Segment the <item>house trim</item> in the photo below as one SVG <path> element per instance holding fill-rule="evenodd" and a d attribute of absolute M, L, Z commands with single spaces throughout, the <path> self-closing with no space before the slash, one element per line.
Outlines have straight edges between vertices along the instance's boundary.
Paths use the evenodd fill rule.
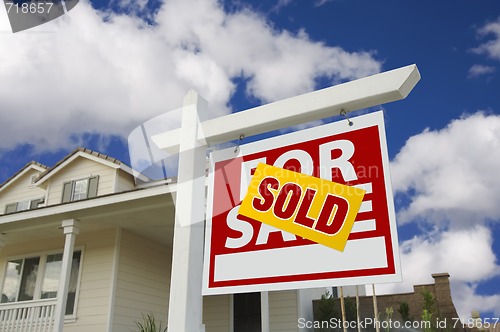
<path fill-rule="evenodd" d="M 112 180 L 112 184 L 113 192 L 118 192 L 118 183 L 119 171 L 118 169 L 115 169 L 113 178 Z"/>
<path fill-rule="evenodd" d="M 79 305 L 78 306 L 81 287 L 81 280 L 85 255 L 85 247 L 84 245 L 74 246 L 73 253 L 79 250 L 81 254 L 80 259 L 80 265 L 78 273 L 77 282 L 77 287 L 78 291 L 76 292 L 75 299 L 75 305 L 76 303 L 74 310 L 73 315 L 69 316 L 65 316 L 65 323 L 73 323 L 77 321 L 78 315 L 78 311 Z"/>
<path fill-rule="evenodd" d="M 296 292 L 296 296 L 297 300 L 296 304 L 297 306 L 298 318 L 305 318 L 305 316 L 303 313 L 303 296 L 301 290 L 302 289 L 297 289 Z M 304 328 L 300 328 L 299 326 L 299 332 L 302 332 L 307 330 Z"/>
<path fill-rule="evenodd" d="M 229 294 L 229 332 L 234 332 L 234 294 Z"/>
<path fill-rule="evenodd" d="M 68 214 L 75 215 L 79 215 L 88 210 L 94 210 L 100 207 L 108 207 L 113 204 L 124 203 L 140 199 L 144 199 L 162 195 L 175 193 L 177 189 L 177 184 L 170 184 L 168 185 L 134 190 L 125 192 L 106 195 L 84 200 L 58 204 L 39 208 L 35 210 L 28 210 L 0 216 L 0 225 L 6 225 L 21 222 L 23 225 L 40 224 L 41 220 L 48 220 L 53 221 L 57 219 L 57 215 L 63 215 L 67 216 L 59 219 L 66 219 Z"/>
<path fill-rule="evenodd" d="M 109 308 L 110 308 L 109 312 L 108 321 L 108 327 L 107 331 L 112 331 L 113 329 L 114 320 L 115 298 L 118 277 L 118 273 L 120 253 L 122 232 L 122 228 L 117 228 L 115 235 L 115 241 L 113 257 L 112 268 L 112 274 L 111 279 Z"/>
<path fill-rule="evenodd" d="M 262 332 L 269 332 L 270 330 L 270 325 L 269 304 L 269 292 L 267 291 L 263 291 L 260 293 L 261 299 L 261 326 Z"/>
<path fill-rule="evenodd" d="M 51 187 L 52 181 L 49 181 L 47 184 L 47 186 L 45 192 L 45 201 L 41 207 L 47 206 L 50 198 L 51 190 L 52 189 Z M 36 181 L 35 184 L 36 186 Z"/>

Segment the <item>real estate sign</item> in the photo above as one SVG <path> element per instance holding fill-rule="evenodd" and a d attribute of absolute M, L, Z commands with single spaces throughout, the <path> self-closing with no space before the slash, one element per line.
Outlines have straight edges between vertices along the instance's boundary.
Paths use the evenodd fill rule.
<path fill-rule="evenodd" d="M 401 281 L 401 276 L 393 199 L 388 166 L 388 159 L 382 111 L 353 118 L 351 127 L 346 120 L 307 129 L 224 150 L 213 152 L 210 157 L 210 171 L 208 192 L 203 295 L 329 286 L 352 285 Z M 284 182 L 307 193 L 309 180 L 319 194 L 312 197 L 309 202 L 312 207 L 314 197 L 324 197 L 326 202 L 328 196 L 322 194 L 321 186 L 337 184 L 343 188 L 362 189 L 362 201 L 356 208 L 355 221 L 346 227 L 340 222 L 337 229 L 346 231 L 347 242 L 340 247 L 323 245 L 321 240 L 313 241 L 314 237 L 308 236 L 303 237 L 272 226 L 279 219 L 262 222 L 249 217 L 254 213 L 245 207 L 247 213 L 241 213 L 240 206 L 248 192 L 252 179 L 262 184 L 267 178 L 258 176 L 255 170 L 263 168 L 263 164 L 275 166 L 268 171 L 286 170 L 276 178 L 293 176 Z M 295 220 L 301 209 L 293 204 L 293 194 L 283 196 L 288 208 L 282 208 L 278 214 L 287 215 Z M 303 214 L 302 223 L 311 222 L 311 232 L 319 229 L 320 211 L 315 222 L 306 210 Z M 323 231 L 335 222 L 327 217 L 323 223 Z M 330 203 L 333 210 L 338 212 L 342 204 Z M 294 181 L 293 174 L 303 174 L 300 180 Z M 285 188 L 276 183 L 276 190 Z M 307 199 L 302 196 L 300 205 Z"/>

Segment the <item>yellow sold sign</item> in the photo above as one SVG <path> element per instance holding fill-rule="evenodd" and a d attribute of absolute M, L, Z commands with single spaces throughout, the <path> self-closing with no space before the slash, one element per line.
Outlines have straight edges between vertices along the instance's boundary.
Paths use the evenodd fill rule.
<path fill-rule="evenodd" d="M 267 224 L 337 250 L 343 251 L 360 207 L 365 191 L 361 189 L 340 184 L 315 177 L 260 163 L 252 177 L 247 193 L 237 213 L 244 216 Z"/>

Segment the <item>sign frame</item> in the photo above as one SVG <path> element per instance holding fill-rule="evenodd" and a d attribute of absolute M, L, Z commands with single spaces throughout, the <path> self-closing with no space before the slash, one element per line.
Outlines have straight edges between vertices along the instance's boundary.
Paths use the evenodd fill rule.
<path fill-rule="evenodd" d="M 402 280 L 395 213 L 389 169 L 389 161 L 387 148 L 383 113 L 380 111 L 352 118 L 353 125 L 349 126 L 348 121 L 339 121 L 246 144 L 238 147 L 237 151 L 233 148 L 213 152 L 210 156 L 210 169 L 208 185 L 207 212 L 205 239 L 205 256 L 203 270 L 203 295 L 208 295 L 263 291 L 267 291 L 321 287 L 370 284 L 379 283 L 398 282 Z M 352 273 L 348 276 L 334 278 L 330 277 L 310 280 L 298 280 L 291 275 L 271 276 L 263 276 L 264 279 L 276 279 L 276 282 L 265 282 L 236 284 L 224 286 L 213 287 L 209 285 L 215 283 L 215 274 L 218 273 L 214 258 L 211 252 L 212 233 L 213 227 L 214 208 L 214 184 L 217 174 L 215 170 L 216 163 L 234 160 L 238 163 L 243 157 L 264 151 L 268 151 L 279 147 L 305 143 L 326 137 L 342 135 L 376 126 L 379 140 L 380 155 L 387 208 L 389 230 L 387 235 L 391 242 L 387 245 L 387 236 L 382 239 L 386 249 L 387 268 L 393 272 L 371 275 L 366 275 L 362 273 Z M 231 274 L 227 267 L 222 274 Z M 325 251 L 321 248 L 316 252 L 325 254 Z M 240 183 L 239 187 L 244 188 L 246 183 Z M 360 270 L 372 270 L 377 268 L 359 269 Z M 238 198 L 242 199 L 241 191 Z M 319 274 L 315 271 L 309 274 Z M 245 278 L 249 280 L 260 278 Z M 314 244 L 310 246 L 324 246 Z M 323 247 L 328 250 L 335 251 L 332 249 Z M 370 260 L 365 259 L 363 264 Z M 298 252 L 289 250 L 294 254 Z M 379 240 L 376 245 L 381 245 Z"/>

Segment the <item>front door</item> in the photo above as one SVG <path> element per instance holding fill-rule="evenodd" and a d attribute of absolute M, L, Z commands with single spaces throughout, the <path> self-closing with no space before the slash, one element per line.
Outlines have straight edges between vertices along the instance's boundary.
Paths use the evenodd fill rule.
<path fill-rule="evenodd" d="M 234 294 L 233 302 L 234 310 L 234 332 L 261 332 L 261 294 L 258 292 L 254 293 Z"/>

